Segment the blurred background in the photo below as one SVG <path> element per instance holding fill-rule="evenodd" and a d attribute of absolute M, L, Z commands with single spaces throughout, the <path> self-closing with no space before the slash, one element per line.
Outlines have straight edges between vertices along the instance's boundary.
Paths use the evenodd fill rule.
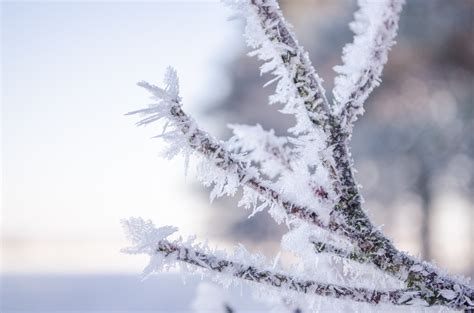
<path fill-rule="evenodd" d="M 194 234 L 226 249 L 243 242 L 251 251 L 264 251 L 270 258 L 275 255 L 284 228 L 277 226 L 265 212 L 247 220 L 248 213 L 237 207 L 235 199 L 223 198 L 209 204 L 207 191 L 189 175 L 185 178 L 183 159 L 169 161 L 159 158 L 163 143 L 149 138 L 159 132 L 157 128 L 135 128 L 135 119 L 123 115 L 148 103 L 148 94 L 134 84 L 141 80 L 160 83 L 167 65 L 173 65 L 178 70 L 185 107 L 206 130 L 223 139 L 229 138 L 227 123 L 259 124 L 282 135 L 293 121 L 266 104 L 273 87 L 261 88 L 270 77 L 259 76 L 259 61 L 247 57 L 240 21 L 227 21 L 232 12 L 216 1 L 148 1 L 144 2 L 82 1 L 43 2 L 5 1 L 1 3 L 2 185 L 1 238 L 1 312 L 30 311 L 190 311 L 199 279 L 192 278 L 184 287 L 178 274 L 166 274 L 140 283 L 139 273 L 146 263 L 146 258 L 120 254 L 119 249 L 127 245 L 120 227 L 120 219 L 136 215 L 151 219 L 158 225 L 175 224 L 183 235 Z M 384 71 L 382 85 L 375 90 L 366 104 L 366 114 L 357 122 L 352 142 L 352 150 L 367 208 L 374 219 L 401 249 L 436 263 L 452 273 L 474 276 L 474 42 L 474 3 L 469 0 L 419 0 L 407 2 L 402 15 L 399 34 Z M 327 95 L 330 99 L 334 76 L 332 67 L 339 64 L 342 47 L 353 38 L 348 25 L 356 8 L 355 1 L 300 0 L 281 2 L 287 18 L 293 25 L 300 41 L 309 52 L 314 66 L 325 81 Z M 249 310 L 259 308 L 253 302 L 238 301 L 242 309 Z"/>

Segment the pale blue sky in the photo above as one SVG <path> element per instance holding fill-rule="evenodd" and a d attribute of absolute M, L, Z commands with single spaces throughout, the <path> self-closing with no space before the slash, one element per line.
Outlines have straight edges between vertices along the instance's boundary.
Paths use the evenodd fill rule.
<path fill-rule="evenodd" d="M 3 172 L 2 225 L 3 239 L 9 240 L 106 239 L 114 240 L 122 237 L 118 219 L 133 215 L 153 218 L 159 224 L 177 224 L 186 234 L 199 231 L 199 214 L 192 214 L 208 204 L 187 189 L 181 160 L 169 162 L 157 157 L 163 145 L 149 139 L 157 129 L 137 129 L 134 125 L 136 118 L 122 115 L 149 102 L 147 93 L 134 84 L 142 79 L 160 84 L 166 66 L 171 65 L 177 68 L 180 77 L 182 94 L 187 110 L 197 115 L 208 98 L 227 88 L 219 66 L 232 54 L 242 41 L 238 29 L 238 23 L 226 21 L 231 13 L 216 1 L 150 2 L 10 2 L 2 3 L 2 164 Z"/>

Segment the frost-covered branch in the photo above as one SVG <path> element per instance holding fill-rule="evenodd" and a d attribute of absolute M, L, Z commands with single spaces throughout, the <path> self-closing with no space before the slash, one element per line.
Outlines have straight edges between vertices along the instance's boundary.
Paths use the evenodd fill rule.
<path fill-rule="evenodd" d="M 122 222 L 127 233 L 134 246 L 123 249 L 124 252 L 133 254 L 142 253 L 148 254 L 151 258 L 150 263 L 146 268 L 144 274 L 148 275 L 159 270 L 164 266 L 170 266 L 179 261 L 206 270 L 208 274 L 216 273 L 270 286 L 276 288 L 286 289 L 300 293 L 344 299 L 375 304 L 388 303 L 399 305 L 405 305 L 417 299 L 418 292 L 406 289 L 406 290 L 379 291 L 362 288 L 354 288 L 319 282 L 296 277 L 280 272 L 272 267 L 266 266 L 261 256 L 252 256 L 242 248 L 233 256 L 229 256 L 223 251 L 212 251 L 207 247 L 184 242 L 180 240 L 172 241 L 166 240 L 176 229 L 171 227 L 155 228 L 152 222 L 134 218 Z"/>
<path fill-rule="evenodd" d="M 364 112 L 363 105 L 372 90 L 380 84 L 382 71 L 387 59 L 388 53 L 393 44 L 397 33 L 399 17 L 404 0 L 383 0 L 379 1 L 359 0 L 359 10 L 355 14 L 355 19 L 350 26 L 355 35 L 352 43 L 346 45 L 343 50 L 343 65 L 334 68 L 339 74 L 335 79 L 335 87 L 333 91 L 335 99 L 334 115 L 340 116 L 344 127 L 350 132 L 353 122 Z"/>
<path fill-rule="evenodd" d="M 336 247 L 328 243 L 314 240 L 312 240 L 315 251 L 319 253 L 327 253 L 334 256 L 347 259 L 364 264 L 373 264 L 386 273 L 406 283 L 407 287 L 419 291 L 419 295 L 417 303 L 423 305 L 440 305 L 456 309 L 473 306 L 474 292 L 472 288 L 465 282 L 447 276 L 428 263 L 417 261 L 413 258 L 401 252 L 397 252 L 392 259 L 388 263 L 382 250 L 377 254 L 366 254 L 362 253 L 356 249 L 348 250 Z"/>
<path fill-rule="evenodd" d="M 271 72 L 275 77 L 274 81 L 278 81 L 275 94 L 270 97 L 270 103 L 279 102 L 284 105 L 283 113 L 295 115 L 296 125 L 288 130 L 297 137 L 298 144 L 297 148 L 302 160 L 308 168 L 319 168 L 320 172 L 327 172 L 322 176 L 326 176 L 330 183 L 324 187 L 326 191 L 337 194 L 341 192 L 340 174 L 340 170 L 336 166 L 336 161 L 331 152 L 337 140 L 345 141 L 343 137 L 333 132 L 338 126 L 338 120 L 332 117 L 330 108 L 322 85 L 322 81 L 311 64 L 307 53 L 298 42 L 290 26 L 285 20 L 277 2 L 273 0 L 242 0 L 238 1 L 228 1 L 246 20 L 246 34 L 248 46 L 256 50 L 250 55 L 256 55 L 265 62 L 261 69 L 262 73 Z M 315 148 L 319 147 L 319 151 Z"/>
<path fill-rule="evenodd" d="M 385 251 L 391 250 L 391 243 L 378 231 L 373 226 L 362 208 L 361 197 L 353 171 L 353 163 L 347 143 L 352 131 L 352 124 L 356 117 L 363 112 L 362 104 L 379 81 L 383 66 L 386 62 L 388 51 L 392 45 L 397 32 L 399 16 L 404 0 L 387 0 L 377 1 L 359 0 L 360 9 L 356 14 L 356 19 L 351 26 L 356 35 L 353 43 L 345 46 L 343 59 L 345 65 L 335 69 L 341 74 L 337 78 L 334 92 L 336 100 L 336 104 L 331 117 L 331 129 L 330 144 L 333 148 L 335 165 L 340 184 L 341 196 L 336 210 L 342 212 L 348 224 L 359 232 L 358 236 L 362 245 L 366 239 L 375 241 L 368 246 L 361 248 L 373 253 L 378 251 L 380 244 Z M 374 246 L 371 250 L 369 246 Z"/>
<path fill-rule="evenodd" d="M 253 282 L 265 284 L 274 287 L 287 289 L 301 293 L 317 295 L 369 303 L 375 304 L 384 303 L 388 303 L 400 305 L 407 304 L 417 298 L 418 292 L 407 290 L 383 291 L 373 290 L 369 290 L 361 288 L 350 288 L 343 286 L 321 283 L 315 281 L 298 279 L 287 275 L 245 264 L 219 258 L 211 254 L 207 254 L 190 248 L 162 240 L 157 245 L 157 253 L 162 253 L 167 257 L 174 257 L 178 260 L 204 269 L 221 273 Z"/>
<path fill-rule="evenodd" d="M 335 189 L 340 196 L 333 214 L 344 221 L 343 225 L 350 234 L 351 238 L 365 254 L 370 256 L 371 262 L 381 269 L 388 272 L 410 284 L 408 277 L 417 276 L 419 289 L 427 288 L 431 291 L 426 293 L 427 303 L 433 303 L 434 297 L 430 295 L 437 287 L 432 280 L 443 281 L 445 286 L 454 292 L 455 284 L 438 273 L 427 269 L 426 265 L 413 259 L 398 251 L 393 245 L 370 221 L 362 208 L 358 186 L 354 178 L 353 163 L 346 141 L 350 137 L 352 121 L 360 111 L 361 104 L 376 85 L 379 79 L 387 54 L 397 30 L 398 17 L 403 1 L 395 0 L 386 1 L 360 1 L 361 8 L 353 28 L 359 34 L 352 45 L 346 48 L 346 66 L 341 69 L 341 75 L 348 68 L 361 60 L 352 57 L 363 50 L 368 49 L 366 60 L 357 65 L 363 65 L 362 70 L 351 76 L 348 75 L 349 71 L 338 79 L 340 83 L 349 81 L 358 75 L 361 77 L 354 82 L 354 101 L 346 106 L 349 113 L 343 113 L 337 110 L 328 116 L 323 95 L 317 100 L 321 106 L 311 106 L 305 100 L 305 107 L 311 115 L 313 109 L 320 114 L 316 120 L 310 118 L 313 124 L 329 133 L 327 137 L 328 146 L 332 147 L 334 164 L 329 157 L 323 161 L 333 177 L 337 177 L 338 185 Z M 247 12 L 247 33 L 252 47 L 261 48 L 257 52 L 263 60 L 270 60 L 269 65 L 264 65 L 263 70 L 270 68 L 275 71 L 277 77 L 292 74 L 293 80 L 281 80 L 277 90 L 277 96 L 282 89 L 284 96 L 291 87 L 284 84 L 293 85 L 299 91 L 290 95 L 297 98 L 305 94 L 305 88 L 298 89 L 302 80 L 304 86 L 310 90 L 309 94 L 324 94 L 320 81 L 310 63 L 299 57 L 306 55 L 297 42 L 287 23 L 283 20 L 281 12 L 275 1 L 262 1 L 241 1 L 242 5 L 253 6 L 256 10 Z M 456 293 L 462 303 L 465 294 L 469 294 L 463 305 L 468 305 L 472 298 L 471 289 L 464 284 L 466 292 Z M 410 269 L 416 265 L 425 268 L 427 275 L 421 277 Z M 368 28 L 365 32 L 361 29 L 362 20 L 369 21 L 375 26 Z M 317 84 L 309 84 L 307 79 L 298 78 L 315 75 Z M 298 64 L 300 71 L 296 70 L 288 71 L 289 65 Z M 446 301 L 442 297 L 435 297 L 446 305 Z M 263 31 L 267 41 L 262 38 L 261 31 Z M 351 97 L 352 93 L 350 88 L 346 91 Z M 275 53 L 286 49 L 287 53 Z M 254 20 L 260 21 L 260 34 L 258 24 Z M 369 45 L 364 44 L 364 40 L 370 41 Z M 298 119 L 302 117 L 293 112 Z M 291 60 L 287 65 L 284 60 Z"/>
<path fill-rule="evenodd" d="M 236 9 L 246 20 L 246 34 L 248 46 L 256 50 L 250 55 L 256 55 L 262 60 L 266 62 L 261 68 L 262 73 L 271 72 L 275 77 L 270 83 L 278 81 L 275 94 L 270 99 L 271 103 L 281 103 L 285 105 L 283 112 L 295 115 L 298 124 L 289 131 L 298 134 L 308 132 L 311 128 L 312 123 L 324 126 L 327 122 L 329 109 L 329 105 L 319 77 L 314 70 L 307 54 L 299 44 L 289 25 L 285 20 L 276 1 L 272 0 L 254 0 L 236 1 L 226 0 L 225 2 Z"/>
<path fill-rule="evenodd" d="M 314 247 L 315 252 L 320 253 L 326 253 L 340 258 L 347 259 L 361 263 L 367 263 L 368 257 L 357 251 L 356 249 L 348 250 L 341 248 L 335 246 L 326 242 L 319 241 L 315 240 L 311 240 Z"/>
<path fill-rule="evenodd" d="M 302 46 L 298 44 L 296 37 L 292 31 L 290 25 L 284 20 L 283 15 L 275 0 L 244 0 L 231 2 L 246 19 L 246 34 L 249 47 L 256 49 L 254 53 L 267 62 L 262 67 L 262 72 L 272 72 L 278 81 L 275 94 L 269 101 L 274 102 L 280 102 L 285 105 L 284 112 L 295 115 L 298 124 L 289 130 L 303 139 L 305 133 L 308 138 L 300 143 L 304 150 L 318 142 L 324 142 L 324 149 L 334 152 L 317 159 L 326 170 L 331 181 L 332 188 L 336 193 L 344 196 L 342 200 L 347 200 L 358 196 L 357 186 L 352 176 L 351 168 L 352 164 L 346 144 L 346 140 L 349 136 L 341 126 L 341 121 L 340 117 L 333 115 L 325 96 L 321 81 Z M 305 160 L 309 166 L 317 164 L 313 155 L 312 159 Z M 347 204 L 342 204 L 339 208 L 343 210 Z"/>
<path fill-rule="evenodd" d="M 430 306 L 439 305 L 459 310 L 464 309 L 474 309 L 474 289 L 465 281 L 449 276 L 427 262 L 422 262 L 404 253 L 399 251 L 392 245 L 391 250 L 388 254 L 385 250 L 381 250 L 380 253 L 370 254 L 370 262 L 381 269 L 404 282 L 410 288 L 420 291 L 420 304 Z"/>
<path fill-rule="evenodd" d="M 242 206 L 254 208 L 255 213 L 268 206 L 270 214 L 280 223 L 288 217 L 298 218 L 322 228 L 331 229 L 343 235 L 344 231 L 334 220 L 324 221 L 314 210 L 287 199 L 280 193 L 272 188 L 271 184 L 259 178 L 258 170 L 251 165 L 247 160 L 240 155 L 234 154 L 227 150 L 224 144 L 219 142 L 210 135 L 199 128 L 196 122 L 183 111 L 178 92 L 178 80 L 174 70 L 168 69 L 165 81 L 166 86 L 164 89 L 154 85 L 144 82 L 138 84 L 151 92 L 156 103 L 150 104 L 148 108 L 134 111 L 127 114 L 141 114 L 145 117 L 136 124 L 141 125 L 147 125 L 165 118 L 166 122 L 162 135 L 155 136 L 163 138 L 172 145 L 167 155 L 171 157 L 180 152 L 184 153 L 187 159 L 194 151 L 200 152 L 214 166 L 225 171 L 224 173 L 217 175 L 212 174 L 212 168 L 205 171 L 204 183 L 208 185 L 214 184 L 214 188 L 211 194 L 211 199 L 224 194 L 234 195 L 238 186 L 244 186 L 244 195 L 240 203 Z M 261 204 L 257 205 L 260 200 Z M 252 191 L 256 192 L 257 196 Z"/>
<path fill-rule="evenodd" d="M 182 151 L 188 154 L 195 150 L 204 155 L 212 164 L 226 172 L 222 177 L 212 176 L 210 181 L 215 184 L 211 197 L 219 196 L 223 194 L 234 194 L 238 185 L 245 185 L 247 189 L 241 204 L 245 206 L 253 206 L 255 211 L 259 211 L 265 206 L 269 206 L 271 215 L 279 222 L 289 216 L 294 217 L 341 235 L 355 242 L 362 252 L 369 257 L 370 262 L 390 274 L 406 282 L 410 287 L 418 287 L 424 291 L 420 294 L 425 296 L 426 303 L 442 304 L 447 305 L 448 300 L 437 296 L 434 292 L 440 285 L 446 290 L 452 290 L 456 296 L 456 301 L 449 300 L 449 305 L 467 305 L 472 297 L 472 289 L 458 282 L 442 276 L 435 270 L 428 268 L 426 264 L 418 262 L 398 251 L 379 231 L 375 229 L 365 215 L 358 218 L 355 224 L 351 224 L 349 219 L 346 224 L 339 224 L 334 218 L 325 223 L 316 212 L 306 207 L 297 205 L 293 202 L 285 200 L 283 196 L 264 181 L 260 180 L 256 169 L 252 168 L 248 163 L 226 150 L 223 145 L 198 127 L 195 121 L 184 113 L 181 107 L 178 84 L 176 74 L 170 69 L 166 75 L 167 85 L 165 89 L 144 82 L 139 85 L 153 93 L 155 99 L 159 103 L 152 104 L 148 108 L 132 112 L 130 114 L 142 113 L 146 116 L 137 124 L 145 125 L 163 118 L 168 120 L 163 135 L 158 135 L 172 144 L 169 156 Z M 256 191 L 262 198 L 264 203 L 257 207 L 257 200 L 249 194 L 248 188 Z M 419 266 L 425 271 L 412 271 Z M 279 208 L 283 208 L 283 212 L 279 214 Z M 337 212 L 338 206 L 333 212 Z"/>
<path fill-rule="evenodd" d="M 295 133 L 307 132 L 320 139 L 302 140 L 301 146 L 305 149 L 319 141 L 325 142 L 328 149 L 332 150 L 330 155 L 320 156 L 322 165 L 327 169 L 328 175 L 333 181 L 333 187 L 338 195 L 337 203 L 333 211 L 333 217 L 341 221 L 354 242 L 359 243 L 366 252 L 377 252 L 376 245 L 386 245 L 390 243 L 383 237 L 374 237 L 375 229 L 366 215 L 362 208 L 358 186 L 354 178 L 352 161 L 346 142 L 349 135 L 341 125 L 341 118 L 332 114 L 324 95 L 324 91 L 319 78 L 311 64 L 304 49 L 299 45 L 288 23 L 284 20 L 283 15 L 277 3 L 272 0 L 253 0 L 251 1 L 236 1 L 239 5 L 238 9 L 245 15 L 247 23 L 246 34 L 251 47 L 257 49 L 256 53 L 262 59 L 269 62 L 263 65 L 264 72 L 270 69 L 279 80 L 275 98 L 284 103 L 292 104 L 292 110 L 284 110 L 296 115 L 297 123 L 306 126 Z M 304 118 L 301 114 L 300 108 L 305 109 L 311 123 L 305 125 Z M 367 245 L 366 240 L 370 234 L 378 242 Z M 314 127 L 324 132 L 313 132 Z"/>
<path fill-rule="evenodd" d="M 353 122 L 363 111 L 363 103 L 379 82 L 382 69 L 395 36 L 402 0 L 359 1 L 360 9 L 351 28 L 356 34 L 353 42 L 344 48 L 344 65 L 336 69 L 340 74 L 336 80 L 334 107 L 330 107 L 325 97 L 322 82 L 313 68 L 305 51 L 298 43 L 275 0 L 238 0 L 228 2 L 237 7 L 247 20 L 247 39 L 255 54 L 266 62 L 260 71 L 273 73 L 277 82 L 276 94 L 270 98 L 270 102 L 280 102 L 284 104 L 283 112 L 294 115 L 297 124 L 289 130 L 293 137 L 278 137 L 258 126 L 233 126 L 234 136 L 227 142 L 218 141 L 198 127 L 195 121 L 182 110 L 176 73 L 168 69 L 165 89 L 143 82 L 139 85 L 150 91 L 157 102 L 144 109 L 132 112 L 145 115 L 138 125 L 146 125 L 161 119 L 167 121 L 161 137 L 171 144 L 166 156 L 171 157 L 182 151 L 187 159 L 196 152 L 204 159 L 199 176 L 205 185 L 213 185 L 211 199 L 224 194 L 233 195 L 241 185 L 244 191 L 240 205 L 253 208 L 253 214 L 267 207 L 277 222 L 287 221 L 291 227 L 300 227 L 306 223 L 322 228 L 338 240 L 344 238 L 352 248 L 343 248 L 315 238 L 307 250 L 312 255 L 327 253 L 369 265 L 398 279 L 406 285 L 406 289 L 391 291 L 347 287 L 299 279 L 294 275 L 248 263 L 243 259 L 229 259 L 224 254 L 177 241 L 172 242 L 165 239 L 173 229 L 169 228 L 158 230 L 146 223 L 133 229 L 145 228 L 148 236 L 137 235 L 139 245 L 126 251 L 134 253 L 145 252 L 153 257 L 148 269 L 156 270 L 155 263 L 164 259 L 183 262 L 199 268 L 301 293 L 322 295 L 371 303 L 414 304 L 427 306 L 438 305 L 454 309 L 474 309 L 474 290 L 467 283 L 446 275 L 432 265 L 417 260 L 398 250 L 370 220 L 362 206 L 362 198 L 354 174 L 353 162 L 348 145 Z"/>
<path fill-rule="evenodd" d="M 272 179 L 277 177 L 286 171 L 292 171 L 292 163 L 296 157 L 293 151 L 290 143 L 288 137 L 279 137 L 275 135 L 273 130 L 267 131 L 262 128 L 260 124 L 254 126 L 242 125 L 228 125 L 232 130 L 234 135 L 228 140 L 227 147 L 233 153 L 239 154 L 244 156 L 246 160 L 259 165 L 260 171 Z"/>

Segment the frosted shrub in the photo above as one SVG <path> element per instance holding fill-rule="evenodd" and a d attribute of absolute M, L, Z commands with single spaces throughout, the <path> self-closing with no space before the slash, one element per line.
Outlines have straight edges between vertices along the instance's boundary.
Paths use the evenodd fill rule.
<path fill-rule="evenodd" d="M 290 231 L 282 239 L 282 249 L 293 253 L 300 260 L 292 266 L 283 266 L 276 260 L 270 262 L 260 255 L 252 255 L 242 246 L 231 253 L 212 249 L 193 240 L 168 239 L 178 229 L 168 226 L 157 228 L 151 222 L 136 218 L 122 221 L 133 246 L 124 250 L 128 253 L 146 253 L 152 258 L 145 270 L 146 275 L 178 264 L 184 271 L 196 271 L 210 276 L 224 285 L 246 281 L 258 287 L 258 292 L 280 304 L 283 298 L 306 311 L 318 311 L 323 300 L 335 311 L 348 310 L 379 310 L 388 306 L 410 306 L 416 308 L 436 306 L 440 309 L 474 310 L 474 290 L 464 281 L 447 275 L 431 264 L 417 259 L 398 250 L 368 218 L 354 174 L 353 163 L 348 146 L 354 122 L 363 112 L 363 103 L 380 81 L 382 70 L 396 35 L 403 0 L 359 0 L 359 10 L 350 26 L 355 34 L 353 42 L 346 45 L 343 51 L 343 65 L 337 66 L 333 102 L 327 100 L 319 77 L 274 0 L 237 0 L 227 2 L 246 22 L 246 39 L 255 56 L 262 60 L 261 73 L 272 73 L 276 91 L 268 100 L 282 105 L 280 112 L 295 116 L 295 125 L 288 130 L 288 136 L 280 137 L 260 126 L 232 125 L 234 136 L 225 142 L 216 139 L 202 129 L 183 109 L 176 72 L 168 68 L 163 88 L 144 82 L 138 84 L 150 92 L 154 102 L 146 108 L 131 112 L 143 116 L 137 125 L 146 125 L 160 120 L 165 122 L 162 133 L 158 137 L 170 144 L 165 157 L 171 158 L 180 153 L 188 160 L 191 156 L 199 159 L 198 175 L 203 184 L 211 187 L 210 200 L 225 195 L 234 196 L 239 188 L 244 189 L 239 205 L 256 213 L 266 209 L 277 223 L 285 223 Z"/>

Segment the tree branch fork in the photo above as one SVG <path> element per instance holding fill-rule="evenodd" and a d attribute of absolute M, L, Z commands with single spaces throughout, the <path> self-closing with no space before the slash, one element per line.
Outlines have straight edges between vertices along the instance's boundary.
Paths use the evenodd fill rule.
<path fill-rule="evenodd" d="M 309 122 L 294 132 L 295 138 L 308 145 L 318 136 L 323 140 L 326 152 L 318 164 L 329 177 L 329 183 L 317 189 L 314 196 L 315 206 L 300 203 L 280 190 L 274 182 L 264 177 L 261 169 L 255 166 L 245 153 L 238 153 L 227 148 L 226 144 L 214 138 L 199 127 L 195 121 L 184 112 L 178 92 L 177 78 L 172 70 L 167 75 L 167 85 L 164 89 L 144 82 L 139 85 L 150 91 L 157 102 L 144 109 L 128 113 L 145 115 L 138 125 L 146 125 L 161 119 L 166 120 L 166 126 L 161 137 L 171 143 L 185 144 L 186 148 L 178 145 L 178 150 L 200 155 L 214 167 L 226 173 L 227 177 L 224 181 L 211 181 L 220 187 L 216 194 L 232 194 L 238 186 L 255 193 L 254 210 L 260 200 L 270 211 L 277 222 L 285 221 L 291 227 L 295 221 L 313 225 L 349 242 L 352 248 L 340 248 L 329 242 L 310 239 L 315 254 L 328 254 L 336 258 L 373 267 L 403 282 L 407 288 L 392 290 L 373 290 L 336 285 L 296 278 L 288 274 L 246 264 L 244 260 L 234 261 L 180 242 L 172 242 L 162 238 L 158 242 L 147 243 L 153 248 L 151 254 L 162 254 L 167 259 L 186 263 L 211 272 L 224 273 L 237 278 L 299 293 L 312 294 L 375 304 L 439 306 L 460 310 L 474 310 L 474 289 L 466 283 L 445 274 L 431 264 L 417 260 L 396 248 L 371 222 L 362 206 L 361 196 L 353 171 L 353 164 L 348 145 L 353 123 L 362 110 L 362 103 L 378 83 L 387 54 L 396 32 L 402 0 L 387 0 L 373 38 L 378 42 L 386 42 L 386 45 L 374 45 L 370 65 L 362 70 L 362 74 L 349 89 L 350 98 L 346 99 L 346 103 L 328 103 L 321 81 L 303 49 L 299 44 L 275 1 L 271 0 L 240 1 L 239 8 L 256 28 L 260 27 L 262 37 L 255 41 L 254 48 L 266 47 L 265 51 L 255 53 L 272 64 L 274 73 L 289 93 L 279 97 L 285 101 L 293 103 L 286 111 L 300 119 L 306 118 Z M 266 149 L 280 153 L 276 159 L 285 160 L 281 174 L 293 171 L 292 157 L 282 155 L 282 146 Z M 326 217 L 316 207 L 331 204 L 330 214 Z M 301 111 L 306 112 L 306 117 L 301 117 Z M 355 38 L 353 45 L 358 43 Z"/>

